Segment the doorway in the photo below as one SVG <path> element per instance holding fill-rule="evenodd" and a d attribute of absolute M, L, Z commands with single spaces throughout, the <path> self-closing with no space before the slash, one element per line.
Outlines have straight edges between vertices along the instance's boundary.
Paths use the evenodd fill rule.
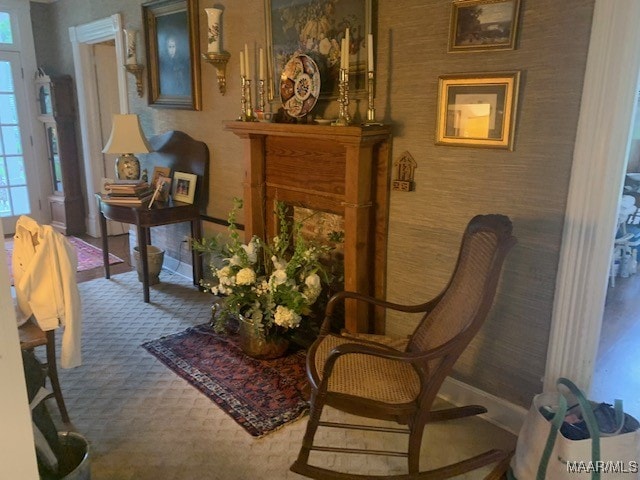
<path fill-rule="evenodd" d="M 111 40 L 93 45 L 93 53 L 95 64 L 96 91 L 98 98 L 98 106 L 100 122 L 100 145 L 106 145 L 111 132 L 113 114 L 120 114 L 119 95 L 116 73 L 118 69 L 115 41 Z M 115 174 L 115 164 L 117 156 L 113 154 L 102 154 L 102 177 L 113 179 Z M 118 222 L 107 220 L 107 227 L 108 235 L 120 235 L 128 232 L 128 225 Z"/>
<path fill-rule="evenodd" d="M 68 28 L 71 40 L 78 97 L 78 108 L 84 163 L 88 210 L 87 233 L 94 237 L 100 237 L 99 218 L 94 193 L 100 191 L 102 178 L 105 177 L 105 164 L 102 153 L 103 143 L 102 123 L 94 120 L 100 118 L 101 111 L 96 68 L 95 45 L 107 42 L 115 42 L 115 66 L 114 70 L 117 80 L 119 113 L 128 113 L 129 109 L 126 71 L 120 66 L 124 65 L 125 53 L 124 32 L 120 13 L 90 23 Z"/>

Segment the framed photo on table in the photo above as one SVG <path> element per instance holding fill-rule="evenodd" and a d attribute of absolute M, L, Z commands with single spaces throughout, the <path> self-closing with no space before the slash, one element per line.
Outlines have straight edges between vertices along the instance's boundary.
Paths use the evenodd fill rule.
<path fill-rule="evenodd" d="M 197 181 L 197 175 L 183 172 L 174 172 L 172 184 L 172 194 L 173 200 L 185 203 L 193 204 Z"/>
<path fill-rule="evenodd" d="M 157 196 L 157 200 L 163 202 L 168 200 L 169 195 L 169 191 L 171 183 L 171 169 L 168 167 L 163 167 L 155 166 L 153 170 L 150 186 L 155 189 L 159 187 L 159 182 L 161 182 L 159 190 Z"/>
<path fill-rule="evenodd" d="M 520 72 L 480 73 L 453 75 L 446 75 L 439 77 L 439 94 L 436 133 L 436 144 L 448 145 L 502 148 L 513 150 L 514 127 L 517 110 L 518 91 Z"/>
<path fill-rule="evenodd" d="M 197 0 L 157 0 L 142 4 L 147 58 L 149 89 L 148 103 L 152 106 L 159 107 L 200 110 L 201 103 L 199 37 Z"/>
<path fill-rule="evenodd" d="M 267 82 L 269 98 L 279 97 L 280 77 L 285 65 L 296 53 L 309 55 L 318 65 L 321 80 L 320 99 L 337 98 L 340 63 L 340 45 L 348 26 L 350 35 L 349 57 L 350 63 L 350 92 L 357 97 L 366 95 L 367 43 L 367 34 L 372 33 L 372 0 L 299 0 L 295 2 L 288 0 L 265 0 L 267 43 Z"/>
<path fill-rule="evenodd" d="M 448 52 L 457 52 L 491 50 L 507 50 L 515 48 L 520 6 L 520 0 L 454 0 L 452 4 Z"/>

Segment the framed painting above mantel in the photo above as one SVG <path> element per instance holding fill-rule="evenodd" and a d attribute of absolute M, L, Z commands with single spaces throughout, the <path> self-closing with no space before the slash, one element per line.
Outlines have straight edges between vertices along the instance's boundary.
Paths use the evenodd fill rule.
<path fill-rule="evenodd" d="M 198 0 L 156 0 L 142 5 L 148 69 L 149 91 L 148 102 L 149 106 L 195 110 L 201 110 L 201 90 L 199 53 Z"/>
<path fill-rule="evenodd" d="M 350 93 L 359 98 L 366 94 L 367 35 L 372 32 L 372 0 L 300 0 L 294 3 L 289 0 L 265 0 L 265 11 L 267 39 L 268 75 L 268 91 L 270 101 L 279 96 L 280 77 L 285 65 L 296 54 L 304 54 L 309 56 L 317 63 L 321 76 L 320 99 L 337 99 L 341 41 L 345 34 L 345 29 L 349 27 Z"/>

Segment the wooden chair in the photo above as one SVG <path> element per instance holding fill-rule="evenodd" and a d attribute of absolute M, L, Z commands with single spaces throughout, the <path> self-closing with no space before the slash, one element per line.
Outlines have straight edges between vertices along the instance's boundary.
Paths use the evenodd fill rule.
<path fill-rule="evenodd" d="M 42 367 L 46 374 L 49 378 L 55 399 L 61 414 L 62 422 L 69 423 L 70 421 L 62 393 L 58 377 L 57 368 L 55 342 L 55 330 L 43 331 L 32 318 L 18 328 L 21 350 L 30 351 L 39 346 L 46 346 L 46 363 L 42 363 Z"/>
<path fill-rule="evenodd" d="M 505 257 L 516 241 L 510 220 L 502 215 L 474 216 L 465 230 L 457 262 L 449 283 L 437 297 L 423 304 L 410 306 L 392 303 L 350 292 L 339 292 L 329 301 L 320 335 L 309 349 L 307 360 L 307 372 L 311 385 L 311 412 L 299 456 L 291 467 L 292 471 L 312 478 L 335 479 L 373 478 L 369 476 L 335 471 L 309 464 L 310 451 L 399 455 L 408 457 L 408 474 L 372 477 L 377 478 L 449 478 L 494 462 L 503 462 L 509 454 L 498 450 L 491 450 L 451 465 L 427 471 L 420 471 L 420 452 L 424 428 L 427 423 L 486 413 L 485 407 L 474 405 L 434 411 L 432 405 L 444 380 L 451 371 L 455 362 L 481 327 L 491 308 Z M 402 312 L 424 314 L 413 334 L 401 345 L 387 337 L 376 335 L 337 335 L 329 332 L 333 312 L 337 304 L 347 299 Z M 346 448 L 315 446 L 313 442 L 318 427 L 334 427 L 409 434 L 408 452 L 371 451 Z M 325 405 L 359 416 L 394 421 L 409 428 L 381 428 L 321 421 L 322 410 Z"/>

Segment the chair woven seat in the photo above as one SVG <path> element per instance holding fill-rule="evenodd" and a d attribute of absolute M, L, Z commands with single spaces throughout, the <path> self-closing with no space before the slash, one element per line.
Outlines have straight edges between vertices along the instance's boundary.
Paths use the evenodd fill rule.
<path fill-rule="evenodd" d="M 420 379 L 414 368 L 410 364 L 406 363 L 363 354 L 352 354 L 342 356 L 336 363 L 328 384 L 328 391 L 350 395 L 393 404 L 409 403 L 415 400 L 420 390 Z M 318 346 L 315 356 L 316 367 L 320 375 L 327 357 L 336 346 L 347 343 L 372 344 L 364 340 L 360 340 L 356 337 L 348 336 L 327 335 Z M 378 336 L 384 341 L 392 342 L 391 338 Z M 391 346 L 388 350 L 394 350 Z"/>

